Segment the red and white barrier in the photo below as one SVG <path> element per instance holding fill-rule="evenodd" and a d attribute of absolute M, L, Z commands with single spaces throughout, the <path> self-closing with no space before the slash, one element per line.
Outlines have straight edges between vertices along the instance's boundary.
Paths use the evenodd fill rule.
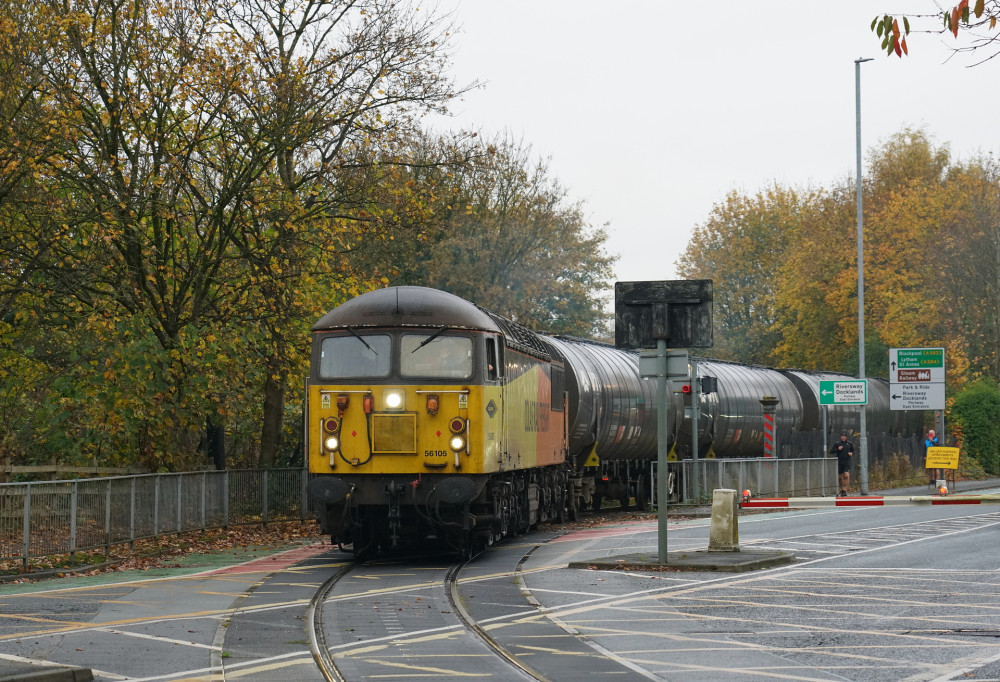
<path fill-rule="evenodd" d="M 739 505 L 744 509 L 763 508 L 810 508 L 833 507 L 863 507 L 912 505 L 1000 504 L 1000 495 L 951 495 L 947 496 L 931 495 L 922 496 L 870 496 L 820 497 L 764 498 L 744 498 Z"/>
<path fill-rule="evenodd" d="M 764 457 L 771 457 L 775 456 L 774 439 L 774 415 L 769 413 L 764 413 Z"/>

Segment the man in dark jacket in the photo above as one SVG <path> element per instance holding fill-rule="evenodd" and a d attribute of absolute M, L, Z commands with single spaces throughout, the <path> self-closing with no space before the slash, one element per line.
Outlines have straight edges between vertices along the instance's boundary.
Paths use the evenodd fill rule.
<path fill-rule="evenodd" d="M 838 475 L 840 486 L 840 496 L 846 496 L 850 487 L 849 481 L 850 477 L 851 458 L 854 452 L 854 446 L 852 442 L 848 440 L 847 433 L 843 432 L 840 437 L 840 441 L 834 444 L 830 454 L 836 455 L 838 463 Z"/>

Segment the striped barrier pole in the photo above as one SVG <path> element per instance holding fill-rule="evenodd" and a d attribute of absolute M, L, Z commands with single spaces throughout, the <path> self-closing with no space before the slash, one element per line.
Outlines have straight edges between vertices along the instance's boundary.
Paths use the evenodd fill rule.
<path fill-rule="evenodd" d="M 764 457 L 775 457 L 778 455 L 774 435 L 774 423 L 776 407 L 780 401 L 778 398 L 771 396 L 764 396 L 759 400 L 763 408 L 764 428 Z"/>
<path fill-rule="evenodd" d="M 891 496 L 823 497 L 763 498 L 744 498 L 739 505 L 744 509 L 781 508 L 865 507 L 908 505 L 952 505 L 975 504 L 1000 504 L 1000 495 L 961 495 L 943 496 L 926 495 L 922 496 Z"/>

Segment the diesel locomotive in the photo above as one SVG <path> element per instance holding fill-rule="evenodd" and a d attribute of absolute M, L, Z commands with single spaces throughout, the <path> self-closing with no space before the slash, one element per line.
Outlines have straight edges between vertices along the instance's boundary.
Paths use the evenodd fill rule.
<path fill-rule="evenodd" d="M 451 294 L 430 288 L 407 286 L 369 291 L 333 309 L 313 326 L 312 356 L 305 411 L 305 445 L 310 473 L 309 498 L 324 530 L 336 544 L 350 545 L 358 558 L 436 538 L 467 554 L 546 519 L 560 520 L 605 497 L 643 501 L 651 487 L 649 462 L 657 457 L 656 383 L 640 378 L 637 354 L 587 340 L 540 334 Z M 818 381 L 844 375 L 773 369 L 699 359 L 698 375 L 715 379 L 716 390 L 698 396 L 700 456 L 755 457 L 764 452 L 763 395 L 778 398 L 774 420 L 779 456 L 820 456 L 822 446 L 801 438 L 823 438 Z M 896 421 L 888 409 L 887 385 L 870 381 L 868 415 L 869 433 L 900 432 L 921 426 Z M 686 393 L 668 382 L 672 455 L 690 456 L 691 419 L 685 419 Z M 857 428 L 858 409 L 842 405 L 826 414 L 826 433 Z"/>

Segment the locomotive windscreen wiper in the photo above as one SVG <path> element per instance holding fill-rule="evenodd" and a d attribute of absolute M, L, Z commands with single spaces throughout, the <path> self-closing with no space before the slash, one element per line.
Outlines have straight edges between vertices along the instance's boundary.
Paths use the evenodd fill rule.
<path fill-rule="evenodd" d="M 359 335 L 353 327 L 347 326 L 347 330 L 354 336 L 369 350 L 374 354 L 377 355 L 377 352 L 365 341 L 363 337 Z"/>
<path fill-rule="evenodd" d="M 449 328 L 445 327 L 442 327 L 433 334 L 420 343 L 418 346 L 411 351 L 411 354 L 415 352 L 428 344 L 436 338 L 441 334 Z"/>

